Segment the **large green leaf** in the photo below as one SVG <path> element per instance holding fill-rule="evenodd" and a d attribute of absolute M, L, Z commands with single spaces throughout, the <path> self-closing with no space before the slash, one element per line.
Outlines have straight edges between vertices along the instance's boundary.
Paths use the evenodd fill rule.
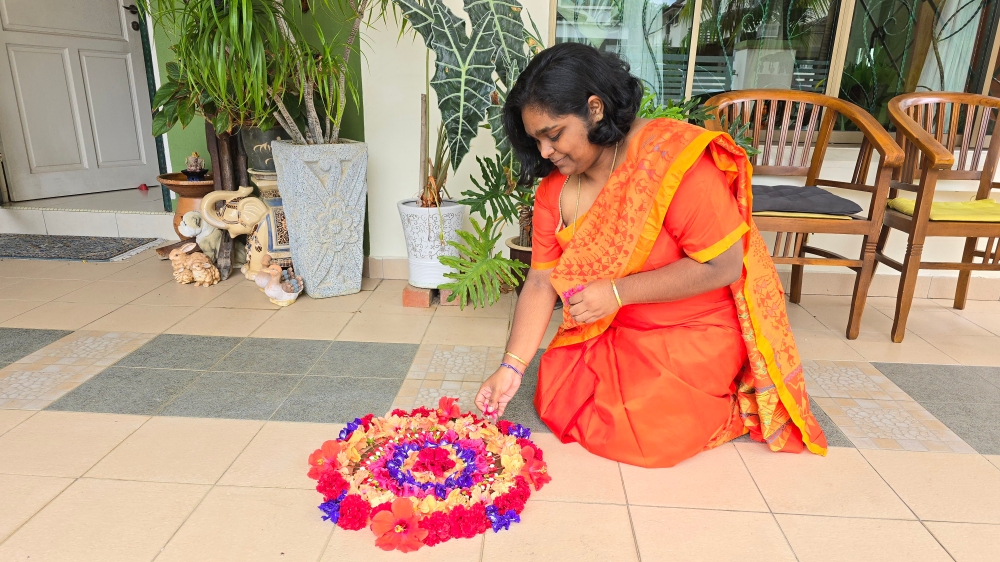
<path fill-rule="evenodd" d="M 493 30 L 496 50 L 495 65 L 496 71 L 501 81 L 509 88 L 520 73 L 527 65 L 528 60 L 525 51 L 525 28 L 521 19 L 522 6 L 515 0 L 465 0 L 465 8 L 474 27 L 483 26 Z"/>
<path fill-rule="evenodd" d="M 470 218 L 475 234 L 459 230 L 458 234 L 466 244 L 451 241 L 447 243 L 459 250 L 460 257 L 442 256 L 438 259 L 442 264 L 455 269 L 458 273 L 446 273 L 445 276 L 455 281 L 440 286 L 441 289 L 451 290 L 452 295 L 449 301 L 457 299 L 462 309 L 471 302 L 475 308 L 479 308 L 495 304 L 499 299 L 504 285 L 512 287 L 518 284 L 525 274 L 526 265 L 503 257 L 502 253 L 495 251 L 496 244 L 502 236 L 501 223 L 495 223 L 492 218 L 487 218 L 484 224 L 480 225 L 474 218 Z"/>

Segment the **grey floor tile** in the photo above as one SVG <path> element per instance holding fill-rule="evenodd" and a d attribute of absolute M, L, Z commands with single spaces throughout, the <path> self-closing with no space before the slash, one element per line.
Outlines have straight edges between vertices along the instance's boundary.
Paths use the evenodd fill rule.
<path fill-rule="evenodd" d="M 1000 411 L 995 404 L 944 402 L 937 402 L 929 401 L 920 403 L 933 415 L 978 452 L 983 454 L 1000 455 Z"/>
<path fill-rule="evenodd" d="M 331 377 L 316 377 L 306 376 L 273 416 L 272 420 L 332 423 L 345 423 L 370 413 L 380 416 L 388 413 L 403 381 L 398 380 L 373 378 Z"/>
<path fill-rule="evenodd" d="M 212 369 L 218 371 L 249 372 L 283 374 L 305 374 L 329 346 L 331 342 L 325 341 L 255 338 L 246 338 Z"/>
<path fill-rule="evenodd" d="M 322 355 L 313 368 L 309 371 L 308 375 L 365 377 L 404 379 L 418 350 L 418 345 L 406 344 L 359 342 L 345 342 L 335 341 L 327 351 Z"/>
<path fill-rule="evenodd" d="M 989 376 L 1000 369 L 957 365 L 904 364 L 896 363 L 872 363 L 876 368 L 917 402 L 922 404 L 926 401 L 968 403 L 986 403 L 1000 405 L 1000 388 L 990 383 L 983 375 Z"/>
<path fill-rule="evenodd" d="M 817 421 L 823 430 L 829 446 L 844 447 L 855 447 L 851 441 L 829 417 L 825 411 L 814 400 L 810 398 L 810 407 Z"/>
<path fill-rule="evenodd" d="M 519 389 L 512 401 L 506 407 L 503 418 L 525 426 L 536 432 L 552 433 L 550 429 L 540 419 L 533 403 L 537 386 L 537 379 L 541 358 L 543 352 L 539 351 L 526 369 Z"/>
<path fill-rule="evenodd" d="M 302 375 L 276 375 L 249 373 L 232 373 L 210 372 L 204 374 L 188 386 L 186 390 L 161 411 L 160 415 L 196 417 L 267 420 L 288 396 L 302 378 Z"/>
<path fill-rule="evenodd" d="M 211 368 L 239 344 L 243 338 L 164 334 L 156 337 L 118 362 L 116 366 L 156 368 L 206 370 Z"/>
<path fill-rule="evenodd" d="M 168 403 L 183 392 L 187 386 L 204 372 L 198 371 L 162 369 L 147 369 L 111 367 L 87 381 L 48 407 L 51 410 L 146 415 L 155 415 Z"/>
<path fill-rule="evenodd" d="M 13 328 L 0 328 L 0 362 L 12 363 L 72 333 L 72 331 Z"/>

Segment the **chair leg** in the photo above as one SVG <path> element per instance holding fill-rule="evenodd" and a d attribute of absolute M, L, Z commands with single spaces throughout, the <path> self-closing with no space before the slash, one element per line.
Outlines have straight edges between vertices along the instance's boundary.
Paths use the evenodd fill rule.
<path fill-rule="evenodd" d="M 971 271 L 962 269 L 959 273 L 955 297 L 953 305 L 955 309 L 963 310 L 966 304 L 971 275 Z M 974 258 L 973 254 L 976 248 L 978 238 L 967 238 L 963 254 L 962 263 L 972 263 Z"/>
<path fill-rule="evenodd" d="M 903 265 L 897 297 L 894 321 L 891 334 L 892 342 L 901 343 L 904 337 L 906 325 L 918 277 L 920 261 L 922 253 L 922 244 L 908 243 L 906 254 Z"/>
<path fill-rule="evenodd" d="M 804 265 L 792 265 L 790 284 L 789 298 L 790 302 L 797 304 L 801 302 Z M 801 247 L 806 245 L 808 238 L 808 233 L 801 233 Z M 806 254 L 800 249 L 796 257 L 802 257 Z"/>
<path fill-rule="evenodd" d="M 859 334 L 867 298 L 877 264 L 875 258 L 875 244 L 870 243 L 866 240 L 863 245 L 862 260 L 862 269 L 857 273 L 850 313 L 846 334 L 847 339 L 852 340 L 857 339 Z"/>

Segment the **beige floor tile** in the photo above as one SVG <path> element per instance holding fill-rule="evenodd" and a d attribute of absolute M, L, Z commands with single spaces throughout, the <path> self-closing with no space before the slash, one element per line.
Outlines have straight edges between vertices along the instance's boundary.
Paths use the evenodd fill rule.
<path fill-rule="evenodd" d="M 47 271 L 58 268 L 66 264 L 64 262 L 53 260 L 32 260 L 10 259 L 0 260 L 0 277 L 11 278 L 38 278 Z"/>
<path fill-rule="evenodd" d="M 346 531 L 338 528 L 334 532 L 320 562 L 373 562 L 405 560 L 407 562 L 438 562 L 445 561 L 468 562 L 478 562 L 485 538 L 481 535 L 470 539 L 455 539 L 430 547 L 423 547 L 416 551 L 403 554 L 396 551 L 384 551 L 374 546 L 375 537 L 373 533 L 366 529 L 358 531 Z"/>
<path fill-rule="evenodd" d="M 867 304 L 879 309 L 884 313 L 891 318 L 894 314 L 896 303 L 896 296 L 888 297 L 868 297 Z M 914 298 L 911 305 L 911 310 L 922 308 L 937 309 L 941 307 L 943 301 L 940 299 Z"/>
<path fill-rule="evenodd" d="M 627 508 L 623 506 L 607 504 L 583 504 L 535 501 L 531 499 L 521 515 L 522 522 L 512 525 L 510 530 L 494 534 L 490 531 L 486 536 L 482 561 L 489 562 L 516 560 L 554 560 L 606 562 L 638 560 Z"/>
<path fill-rule="evenodd" d="M 481 308 L 474 308 L 471 304 L 462 309 L 461 307 L 452 305 L 442 305 L 437 308 L 436 316 L 450 316 L 466 318 L 492 318 L 509 319 L 512 311 L 514 298 L 513 293 L 501 295 L 500 299 L 494 305 Z"/>
<path fill-rule="evenodd" d="M 321 521 L 321 512 L 315 508 L 322 500 L 315 491 L 285 489 L 226 487 L 215 486 L 164 548 L 157 561 L 161 562 L 203 560 L 248 562 L 258 560 L 318 560 L 334 528 L 328 521 Z"/>
<path fill-rule="evenodd" d="M 915 519 L 914 515 L 872 468 L 855 448 L 831 447 L 826 457 L 804 452 L 797 455 L 771 452 L 762 444 L 739 442 L 736 446 L 772 512 L 856 517 Z"/>
<path fill-rule="evenodd" d="M 79 562 L 96 561 L 152 560 L 205 494 L 208 487 L 178 484 L 82 479 L 77 481 L 43 509 L 0 546 L 0 560 L 61 560 Z"/>
<path fill-rule="evenodd" d="M 544 350 L 551 342 L 551 341 L 555 336 L 562 322 L 562 314 L 561 310 L 554 311 L 540 345 L 540 350 Z"/>
<path fill-rule="evenodd" d="M 155 289 L 164 283 L 159 280 L 146 279 L 126 282 L 118 281 L 109 281 L 99 280 L 60 297 L 56 300 L 62 302 L 97 303 L 125 304 L 134 300 Z"/>
<path fill-rule="evenodd" d="M 336 438 L 343 426 L 338 424 L 301 423 L 293 422 L 267 422 L 219 480 L 219 485 L 284 488 L 315 489 L 316 481 L 307 477 L 307 458 L 312 451 L 319 448 L 325 441 Z"/>
<path fill-rule="evenodd" d="M 139 262 L 130 263 L 126 260 L 114 262 L 72 262 L 66 263 L 60 267 L 48 269 L 43 272 L 37 277 L 47 279 L 68 279 L 87 280 L 94 281 L 102 279 L 126 269 L 134 265 Z"/>
<path fill-rule="evenodd" d="M 276 313 L 270 310 L 241 309 L 211 308 L 201 308 L 186 317 L 165 331 L 166 333 L 214 336 L 245 337 L 250 335 L 268 319 Z"/>
<path fill-rule="evenodd" d="M 980 455 L 924 452 L 866 450 L 861 452 L 879 474 L 921 519 L 928 520 L 981 523 L 1000 523 L 1000 471 Z"/>
<path fill-rule="evenodd" d="M 777 514 L 776 518 L 800 562 L 833 562 L 854 561 L 877 562 L 947 562 L 951 559 L 934 538 L 919 522 L 881 519 L 865 519 Z"/>
<path fill-rule="evenodd" d="M 984 455 L 984 457 L 997 467 L 999 470 L 1000 468 L 1000 455 Z"/>
<path fill-rule="evenodd" d="M 354 316 L 337 337 L 338 340 L 351 341 L 361 341 L 395 343 L 420 343 L 431 320 L 431 316 L 421 316 L 374 313 L 362 311 Z"/>
<path fill-rule="evenodd" d="M 122 307 L 84 327 L 88 330 L 107 331 L 126 329 L 138 332 L 154 334 L 161 333 L 195 311 L 196 307 L 177 307 L 138 305 L 127 304 Z"/>
<path fill-rule="evenodd" d="M 0 410 L 0 435 L 2 435 L 18 425 L 33 415 L 35 412 L 15 410 Z"/>
<path fill-rule="evenodd" d="M 840 334 L 828 330 L 824 332 L 816 331 L 794 331 L 794 337 L 800 355 L 803 359 L 822 360 L 837 360 L 860 361 L 864 360 L 860 354 L 849 346 L 845 340 L 841 339 Z"/>
<path fill-rule="evenodd" d="M 0 543 L 73 482 L 73 478 L 64 478 L 17 475 L 0 475 L 0 497 L 4 498 L 3 507 L 0 511 Z"/>
<path fill-rule="evenodd" d="M 334 340 L 355 314 L 348 312 L 306 311 L 298 308 L 298 301 L 291 306 L 279 310 L 252 333 L 253 337 L 306 339 L 321 340 Z"/>
<path fill-rule="evenodd" d="M 264 424 L 260 421 L 240 420 L 161 417 L 154 417 L 127 438 L 84 475 L 89 478 L 96 478 L 201 484 L 215 484 Z"/>
<path fill-rule="evenodd" d="M 135 304 L 161 306 L 203 306 L 212 301 L 239 284 L 244 279 L 240 273 L 226 281 L 209 287 L 202 287 L 191 284 L 182 284 L 173 282 L 172 276 L 168 276 L 166 282 L 131 303 Z"/>
<path fill-rule="evenodd" d="M 300 311 L 317 312 L 357 312 L 364 304 L 373 293 L 371 290 L 365 290 L 354 294 L 336 297 L 315 299 L 303 293 L 295 302 L 294 307 Z"/>
<path fill-rule="evenodd" d="M 0 322 L 6 321 L 45 304 L 45 301 L 29 301 L 5 300 L 0 302 Z"/>
<path fill-rule="evenodd" d="M 930 344 L 964 365 L 1000 366 L 1000 337 L 994 336 L 959 336 L 937 335 L 927 339 Z"/>
<path fill-rule="evenodd" d="M 0 437 L 0 473 L 33 475 L 78 477 L 89 469 L 144 422 L 146 417 L 124 415 L 45 411 L 36 414 Z"/>
<path fill-rule="evenodd" d="M 808 311 L 798 304 L 788 302 L 786 305 L 786 310 L 792 329 L 797 332 L 801 330 L 810 331 L 823 331 L 828 328 Z"/>
<path fill-rule="evenodd" d="M 473 318 L 436 315 L 431 321 L 422 341 L 424 343 L 473 346 L 485 346 L 504 347 L 507 342 L 507 334 L 509 322 L 506 318 Z"/>
<path fill-rule="evenodd" d="M 101 303 L 82 303 L 48 302 L 30 310 L 18 316 L 8 319 L 0 325 L 4 327 L 66 330 L 77 330 L 114 311 L 120 305 Z"/>
<path fill-rule="evenodd" d="M 203 306 L 214 308 L 241 308 L 276 310 L 282 308 L 270 302 L 270 300 L 253 281 L 243 280 Z"/>
<path fill-rule="evenodd" d="M 1000 552 L 1000 528 L 995 525 L 960 523 L 934 522 L 924 522 L 925 526 L 957 562 L 995 562 Z"/>
<path fill-rule="evenodd" d="M 31 279 L 26 279 L 17 284 L 5 287 L 3 291 L 3 298 L 10 300 L 43 301 L 50 301 L 80 289 L 90 284 L 92 281 L 82 280 Z"/>
<path fill-rule="evenodd" d="M 939 335 L 958 336 L 988 336 L 992 335 L 989 331 L 941 306 L 935 309 L 929 308 L 919 308 L 911 310 L 907 320 L 906 328 L 926 339 Z"/>
<path fill-rule="evenodd" d="M 426 308 L 402 307 L 402 290 L 408 283 L 404 280 L 383 280 L 367 299 L 360 308 L 360 312 L 372 314 L 386 314 L 420 316 L 432 316 L 435 312 L 437 305 Z"/>
<path fill-rule="evenodd" d="M 130 281 L 140 279 L 162 279 L 164 282 L 173 280 L 172 273 L 172 266 L 170 260 L 162 260 L 158 259 L 148 259 L 133 263 L 129 267 L 111 275 L 103 278 L 104 280 L 115 281 Z"/>
<path fill-rule="evenodd" d="M 626 498 L 618 463 L 599 457 L 588 452 L 576 443 L 562 444 L 551 433 L 533 433 L 532 438 L 542 451 L 553 480 L 533 495 L 531 499 L 588 503 L 603 503 L 626 504 Z"/>
<path fill-rule="evenodd" d="M 652 561 L 732 562 L 739 561 L 794 561 L 795 557 L 773 516 L 769 513 L 755 513 L 635 506 L 629 506 L 636 538 L 642 559 Z M 739 538 L 732 537 L 733 529 L 738 529 Z"/>
<path fill-rule="evenodd" d="M 768 508 L 743 461 L 733 444 L 726 444 L 711 450 L 703 452 L 670 468 L 648 469 L 622 464 L 622 475 L 631 505 L 682 507 L 767 512 Z M 726 486 L 719 486 L 719 482 L 726 482 Z"/>
<path fill-rule="evenodd" d="M 831 306 L 805 305 L 805 309 L 812 314 L 827 328 L 839 335 L 845 335 L 850 311 L 850 301 L 843 305 Z M 861 333 L 877 333 L 888 332 L 891 328 L 892 320 L 875 307 L 871 306 L 866 306 L 861 325 Z"/>
<path fill-rule="evenodd" d="M 1000 335 L 1000 313 L 994 312 L 985 312 L 977 310 L 981 301 L 971 302 L 967 305 L 967 310 L 953 312 L 987 330 L 994 335 Z"/>
<path fill-rule="evenodd" d="M 954 359 L 938 349 L 916 334 L 908 332 L 902 343 L 895 343 L 891 341 L 891 330 L 877 333 L 861 333 L 858 339 L 847 342 L 850 347 L 862 355 L 866 361 L 881 362 L 899 362 L 941 364 L 952 364 L 957 363 Z M 933 340 L 937 337 L 933 336 L 928 338 Z"/>
<path fill-rule="evenodd" d="M 377 278 L 363 277 L 361 287 L 362 291 L 373 291 L 379 286 L 383 279 Z"/>

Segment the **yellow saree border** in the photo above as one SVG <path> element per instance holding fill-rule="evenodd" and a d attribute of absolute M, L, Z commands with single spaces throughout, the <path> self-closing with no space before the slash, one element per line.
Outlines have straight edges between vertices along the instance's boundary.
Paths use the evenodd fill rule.
<path fill-rule="evenodd" d="M 705 263 L 714 259 L 730 248 L 750 230 L 749 226 L 744 222 L 725 237 L 711 246 L 700 251 L 689 254 L 689 257 L 700 263 Z"/>

